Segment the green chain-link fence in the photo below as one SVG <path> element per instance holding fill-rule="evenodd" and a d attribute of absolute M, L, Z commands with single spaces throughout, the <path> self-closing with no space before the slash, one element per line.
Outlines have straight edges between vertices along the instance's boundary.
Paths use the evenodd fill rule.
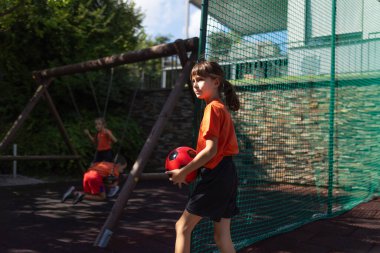
<path fill-rule="evenodd" d="M 242 109 L 233 115 L 241 152 L 235 159 L 240 179 L 238 201 L 241 213 L 232 220 L 232 238 L 237 250 L 253 243 L 276 234 L 288 231 L 315 220 L 334 216 L 346 211 L 379 193 L 380 167 L 380 22 L 380 2 L 375 0 L 218 0 L 202 0 L 201 54 L 205 59 L 218 61 L 223 67 L 227 77 L 236 87 L 242 103 Z M 196 227 L 192 237 L 192 252 L 217 252 L 213 239 L 213 230 L 211 221 L 204 220 Z"/>

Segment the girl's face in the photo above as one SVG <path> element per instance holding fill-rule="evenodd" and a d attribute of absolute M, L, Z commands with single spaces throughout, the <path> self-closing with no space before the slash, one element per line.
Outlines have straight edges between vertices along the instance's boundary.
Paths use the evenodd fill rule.
<path fill-rule="evenodd" d="M 104 125 L 102 121 L 100 120 L 96 120 L 95 123 L 95 127 L 97 131 L 101 131 L 103 129 Z"/>
<path fill-rule="evenodd" d="M 192 77 L 193 90 L 197 98 L 205 100 L 207 104 L 208 103 L 214 99 L 219 98 L 219 93 L 218 89 L 219 85 L 219 80 L 215 78 L 208 77 L 204 77 L 196 75 Z"/>

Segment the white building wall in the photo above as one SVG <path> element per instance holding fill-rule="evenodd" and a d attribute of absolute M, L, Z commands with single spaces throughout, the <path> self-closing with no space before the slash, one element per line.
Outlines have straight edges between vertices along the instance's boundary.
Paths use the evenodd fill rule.
<path fill-rule="evenodd" d="M 360 43 L 343 45 L 336 48 L 336 73 L 358 73 L 365 72 L 380 71 L 380 40 L 376 40 L 366 41 L 365 40 Z"/>
<path fill-rule="evenodd" d="M 360 73 L 364 67 L 362 62 L 366 60 L 363 57 L 363 52 L 367 46 L 368 45 L 357 44 L 355 45 L 343 45 L 336 47 L 336 72 L 339 73 Z"/>
<path fill-rule="evenodd" d="M 326 36 L 331 35 L 331 24 L 332 14 L 331 16 L 332 10 L 332 1 L 330 0 L 309 0 L 311 1 L 310 5 L 311 9 L 311 36 L 314 37 Z"/>
<path fill-rule="evenodd" d="M 375 20 L 379 21 L 380 16 L 380 4 L 375 0 L 337 0 L 337 15 L 336 30 L 337 34 L 354 33 L 363 31 L 363 22 L 362 18 L 363 10 L 363 6 L 365 3 L 368 9 L 372 8 L 372 12 L 377 11 L 376 18 L 369 17 L 369 22 L 374 23 Z M 288 35 L 289 47 L 298 47 L 302 45 L 301 41 L 305 41 L 306 19 L 306 0 L 289 0 L 288 5 L 288 18 L 287 16 L 288 24 L 287 26 L 288 30 Z M 310 15 L 311 22 L 311 37 L 315 38 L 316 37 L 327 36 L 331 35 L 332 13 L 332 0 L 310 0 L 311 16 Z M 368 2 L 376 2 L 376 5 L 379 9 L 374 10 L 372 4 Z"/>
<path fill-rule="evenodd" d="M 365 40 L 367 39 L 380 38 L 380 2 L 377 0 L 337 0 L 337 15 L 336 30 L 337 34 L 349 34 L 363 32 L 363 40 L 356 40 L 341 41 L 337 40 L 336 55 L 336 73 L 343 73 L 380 71 L 380 40 Z M 288 75 L 294 76 L 301 75 L 321 75 L 330 74 L 331 68 L 330 62 L 331 54 L 331 49 L 328 43 L 324 46 L 308 45 L 299 41 L 305 40 L 306 22 L 305 14 L 306 10 L 306 0 L 289 0 L 288 21 Z M 327 36 L 331 35 L 331 0 L 311 0 L 311 39 L 316 37 Z"/>
<path fill-rule="evenodd" d="M 336 29 L 336 34 L 342 34 L 362 32 L 363 28 L 362 17 L 364 0 L 337 0 L 337 6 Z M 332 0 L 329 0 L 331 5 Z M 331 27 L 331 21 L 329 26 Z M 332 13 L 330 9 L 330 14 Z M 330 15 L 330 20 L 332 17 Z M 331 29 L 329 30 L 331 34 Z"/>
<path fill-rule="evenodd" d="M 293 76 L 309 75 L 313 75 L 330 74 L 330 58 L 331 53 L 329 48 L 324 48 L 314 49 L 300 48 L 289 50 L 288 55 L 288 75 Z"/>
<path fill-rule="evenodd" d="M 287 18 L 288 36 L 288 40 L 289 44 L 287 48 L 304 46 L 305 34 L 305 0 L 289 0 L 288 3 L 288 14 Z"/>
<path fill-rule="evenodd" d="M 340 45 L 336 47 L 336 73 L 358 73 L 365 72 L 380 71 L 380 40 L 373 40 L 369 41 L 364 41 L 360 43 Z M 288 55 L 288 75 L 292 76 L 309 75 L 329 75 L 331 71 L 331 47 L 319 47 L 317 48 L 300 48 L 289 50 Z"/>
<path fill-rule="evenodd" d="M 380 2 L 377 0 L 361 0 L 364 1 L 363 22 L 363 39 L 376 38 L 380 38 Z"/>
<path fill-rule="evenodd" d="M 367 61 L 363 61 L 363 69 L 367 69 L 370 71 L 380 71 L 380 40 L 372 40 L 368 42 L 367 47 L 364 48 L 363 55 L 367 55 L 368 56 L 363 58 Z"/>

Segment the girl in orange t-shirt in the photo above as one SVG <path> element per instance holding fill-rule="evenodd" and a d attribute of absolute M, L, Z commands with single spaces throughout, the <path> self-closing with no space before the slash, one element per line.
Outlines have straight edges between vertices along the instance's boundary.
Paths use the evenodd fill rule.
<path fill-rule="evenodd" d="M 191 73 L 191 78 L 195 95 L 207 103 L 199 131 L 197 145 L 197 154 L 191 162 L 183 168 L 166 172 L 171 175 L 170 180 L 175 184 L 181 185 L 186 183 L 185 179 L 187 174 L 199 168 L 201 178 L 191 195 L 184 211 L 176 224 L 176 234 L 175 253 L 190 253 L 190 243 L 192 230 L 202 218 L 206 217 L 214 221 L 214 238 L 217 246 L 221 252 L 235 252 L 230 233 L 231 218 L 238 213 L 236 201 L 237 197 L 237 173 L 231 157 L 239 153 L 237 140 L 231 116 L 221 99 L 223 91 L 226 104 L 230 110 L 237 111 L 240 106 L 239 100 L 231 83 L 226 80 L 220 65 L 215 62 L 202 61 L 194 66 Z"/>
<path fill-rule="evenodd" d="M 94 157 L 93 163 L 100 162 L 102 161 L 113 162 L 112 144 L 116 142 L 117 142 L 117 140 L 110 130 L 106 128 L 106 123 L 104 119 L 105 118 L 98 118 L 96 119 L 95 120 L 95 127 L 97 131 L 96 135 L 94 136 L 90 133 L 88 129 L 83 130 L 85 133 L 93 143 L 95 143 L 96 147 L 96 151 L 95 158 Z"/>

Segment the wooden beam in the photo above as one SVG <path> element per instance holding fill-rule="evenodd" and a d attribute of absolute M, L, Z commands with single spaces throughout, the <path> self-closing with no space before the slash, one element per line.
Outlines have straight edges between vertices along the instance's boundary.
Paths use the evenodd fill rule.
<path fill-rule="evenodd" d="M 4 150 L 14 139 L 18 131 L 24 123 L 27 118 L 29 117 L 30 113 L 33 109 L 44 93 L 44 92 L 48 87 L 51 83 L 53 79 L 49 78 L 41 81 L 39 81 L 39 85 L 34 94 L 24 109 L 18 117 L 0 143 L 0 152 Z"/>
<path fill-rule="evenodd" d="M 183 40 L 176 40 L 175 43 L 175 47 L 183 69 L 183 67 L 184 67 L 188 59 L 188 58 L 185 46 L 183 42 Z M 193 89 L 191 83 L 191 76 L 189 76 L 189 80 L 185 81 L 188 85 L 188 90 L 193 102 L 195 102 L 196 97 L 193 91 Z"/>
<path fill-rule="evenodd" d="M 45 97 L 48 104 L 49 108 L 55 119 L 57 123 L 58 127 L 59 130 L 63 138 L 66 145 L 71 152 L 74 156 L 79 156 L 74 146 L 71 142 L 68 134 L 65 128 L 62 120 L 55 105 L 51 96 L 47 89 L 45 89 L 44 96 Z M 84 173 L 85 169 L 82 164 L 79 160 L 79 166 Z"/>
<path fill-rule="evenodd" d="M 142 173 L 140 177 L 141 180 L 168 180 L 169 178 L 170 177 L 166 174 L 162 172 L 163 173 Z"/>
<path fill-rule="evenodd" d="M 93 246 L 106 247 L 116 225 L 119 220 L 132 192 L 140 178 L 144 168 L 150 157 L 166 124 L 182 92 L 184 85 L 189 78 L 190 72 L 194 64 L 197 57 L 197 53 L 193 52 L 190 58 L 187 62 L 180 75 L 176 81 L 175 86 L 171 92 L 164 106 L 147 139 L 134 164 L 125 184 L 124 185 L 109 215 L 95 241 Z"/>
<path fill-rule="evenodd" d="M 75 148 L 72 144 L 69 138 L 69 136 L 65 128 L 62 120 L 55 105 L 49 92 L 47 91 L 49 90 L 45 90 L 45 94 L 44 95 L 48 104 L 50 110 L 54 117 L 57 122 L 59 130 L 66 144 L 71 152 L 76 156 L 78 156 L 78 154 Z"/>
<path fill-rule="evenodd" d="M 37 71 L 33 71 L 33 77 L 38 78 L 55 77 L 80 73 L 106 68 L 109 68 L 129 63 L 133 63 L 159 58 L 175 55 L 177 51 L 175 47 L 175 43 L 167 43 L 136 51 L 129 52 L 121 54 L 83 62 L 59 67 Z M 186 51 L 195 51 L 198 46 L 198 38 L 194 37 L 183 41 Z"/>
<path fill-rule="evenodd" d="M 73 156 L 55 155 L 33 155 L 15 156 L 8 155 L 6 156 L 0 156 L 0 160 L 5 161 L 24 160 L 32 161 L 39 160 L 78 160 L 82 158 L 79 156 L 71 155 Z"/>
<path fill-rule="evenodd" d="M 178 56 L 179 57 L 182 68 L 184 67 L 188 59 L 186 48 L 183 40 L 176 40 L 174 45 Z"/>

